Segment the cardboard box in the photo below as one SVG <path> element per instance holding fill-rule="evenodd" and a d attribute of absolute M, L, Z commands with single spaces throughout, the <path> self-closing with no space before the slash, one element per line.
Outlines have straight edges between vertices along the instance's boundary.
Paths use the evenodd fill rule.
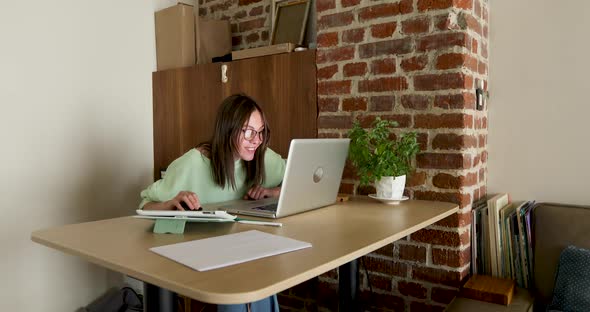
<path fill-rule="evenodd" d="M 195 20 L 192 6 L 181 4 L 180 4 L 155 12 L 156 49 L 157 65 L 157 71 L 174 68 L 190 66 L 195 64 Z"/>

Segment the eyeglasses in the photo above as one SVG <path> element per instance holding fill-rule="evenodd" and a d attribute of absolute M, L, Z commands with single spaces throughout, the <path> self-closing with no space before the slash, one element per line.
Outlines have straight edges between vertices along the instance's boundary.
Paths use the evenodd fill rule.
<path fill-rule="evenodd" d="M 248 128 L 246 129 L 242 129 L 243 134 L 245 139 L 249 141 L 253 141 L 257 136 L 262 142 L 264 135 L 264 133 L 265 129 L 261 130 L 262 131 L 257 131 L 253 129 Z"/>

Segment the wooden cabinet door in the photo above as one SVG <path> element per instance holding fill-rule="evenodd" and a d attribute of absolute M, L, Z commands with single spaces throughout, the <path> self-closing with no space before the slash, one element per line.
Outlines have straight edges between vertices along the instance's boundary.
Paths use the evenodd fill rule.
<path fill-rule="evenodd" d="M 195 146 L 199 143 L 210 139 L 213 129 L 215 116 L 220 103 L 224 97 L 221 82 L 221 64 L 215 63 L 156 72 L 152 74 L 153 88 L 154 144 L 154 179 L 160 179 L 160 171 L 166 169 L 171 162 Z"/>
<path fill-rule="evenodd" d="M 287 159 L 290 140 L 294 138 L 317 138 L 317 108 L 315 50 L 308 51 L 288 53 L 252 58 L 225 63 L 228 67 L 227 71 L 229 80 L 223 87 L 225 96 L 237 93 L 244 93 L 252 97 L 260 105 L 267 117 L 271 133 L 270 147 Z"/>
<path fill-rule="evenodd" d="M 294 138 L 313 138 L 317 136 L 316 72 L 315 61 L 315 50 L 252 58 L 226 63 L 228 82 L 221 83 L 221 63 L 195 65 L 190 67 L 154 72 L 152 76 L 153 86 L 154 146 L 154 179 L 160 179 L 160 170 L 165 170 L 171 162 L 198 144 L 211 138 L 217 111 L 223 99 L 231 94 L 243 93 L 252 97 L 257 101 L 266 114 L 271 132 L 270 148 L 287 158 L 290 140 Z"/>

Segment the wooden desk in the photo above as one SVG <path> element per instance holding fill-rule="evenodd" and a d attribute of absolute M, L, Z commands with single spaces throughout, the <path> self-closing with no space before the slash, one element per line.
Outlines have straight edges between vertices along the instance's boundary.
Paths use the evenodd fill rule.
<path fill-rule="evenodd" d="M 450 203 L 410 200 L 395 206 L 385 205 L 366 197 L 353 197 L 350 201 L 280 219 L 284 226 L 280 228 L 232 223 L 188 224 L 184 234 L 180 235 L 151 233 L 154 221 L 127 217 L 70 225 L 32 232 L 32 240 L 39 243 L 85 259 L 99 265 L 203 302 L 225 304 L 252 302 L 282 291 L 354 260 L 436 222 L 458 211 L 458 206 Z M 312 243 L 314 247 L 210 271 L 198 272 L 147 250 L 153 247 L 244 231 L 253 229 Z"/>

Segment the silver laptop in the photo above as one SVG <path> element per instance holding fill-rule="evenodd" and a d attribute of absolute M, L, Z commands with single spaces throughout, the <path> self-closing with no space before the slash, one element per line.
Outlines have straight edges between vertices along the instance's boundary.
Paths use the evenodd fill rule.
<path fill-rule="evenodd" d="M 293 139 L 290 145 L 285 174 L 282 184 L 280 198 L 268 198 L 254 201 L 250 200 L 238 200 L 205 205 L 203 210 L 224 210 L 231 213 L 271 218 L 279 218 L 333 204 L 336 200 L 342 176 L 345 161 L 348 155 L 349 139 Z"/>

